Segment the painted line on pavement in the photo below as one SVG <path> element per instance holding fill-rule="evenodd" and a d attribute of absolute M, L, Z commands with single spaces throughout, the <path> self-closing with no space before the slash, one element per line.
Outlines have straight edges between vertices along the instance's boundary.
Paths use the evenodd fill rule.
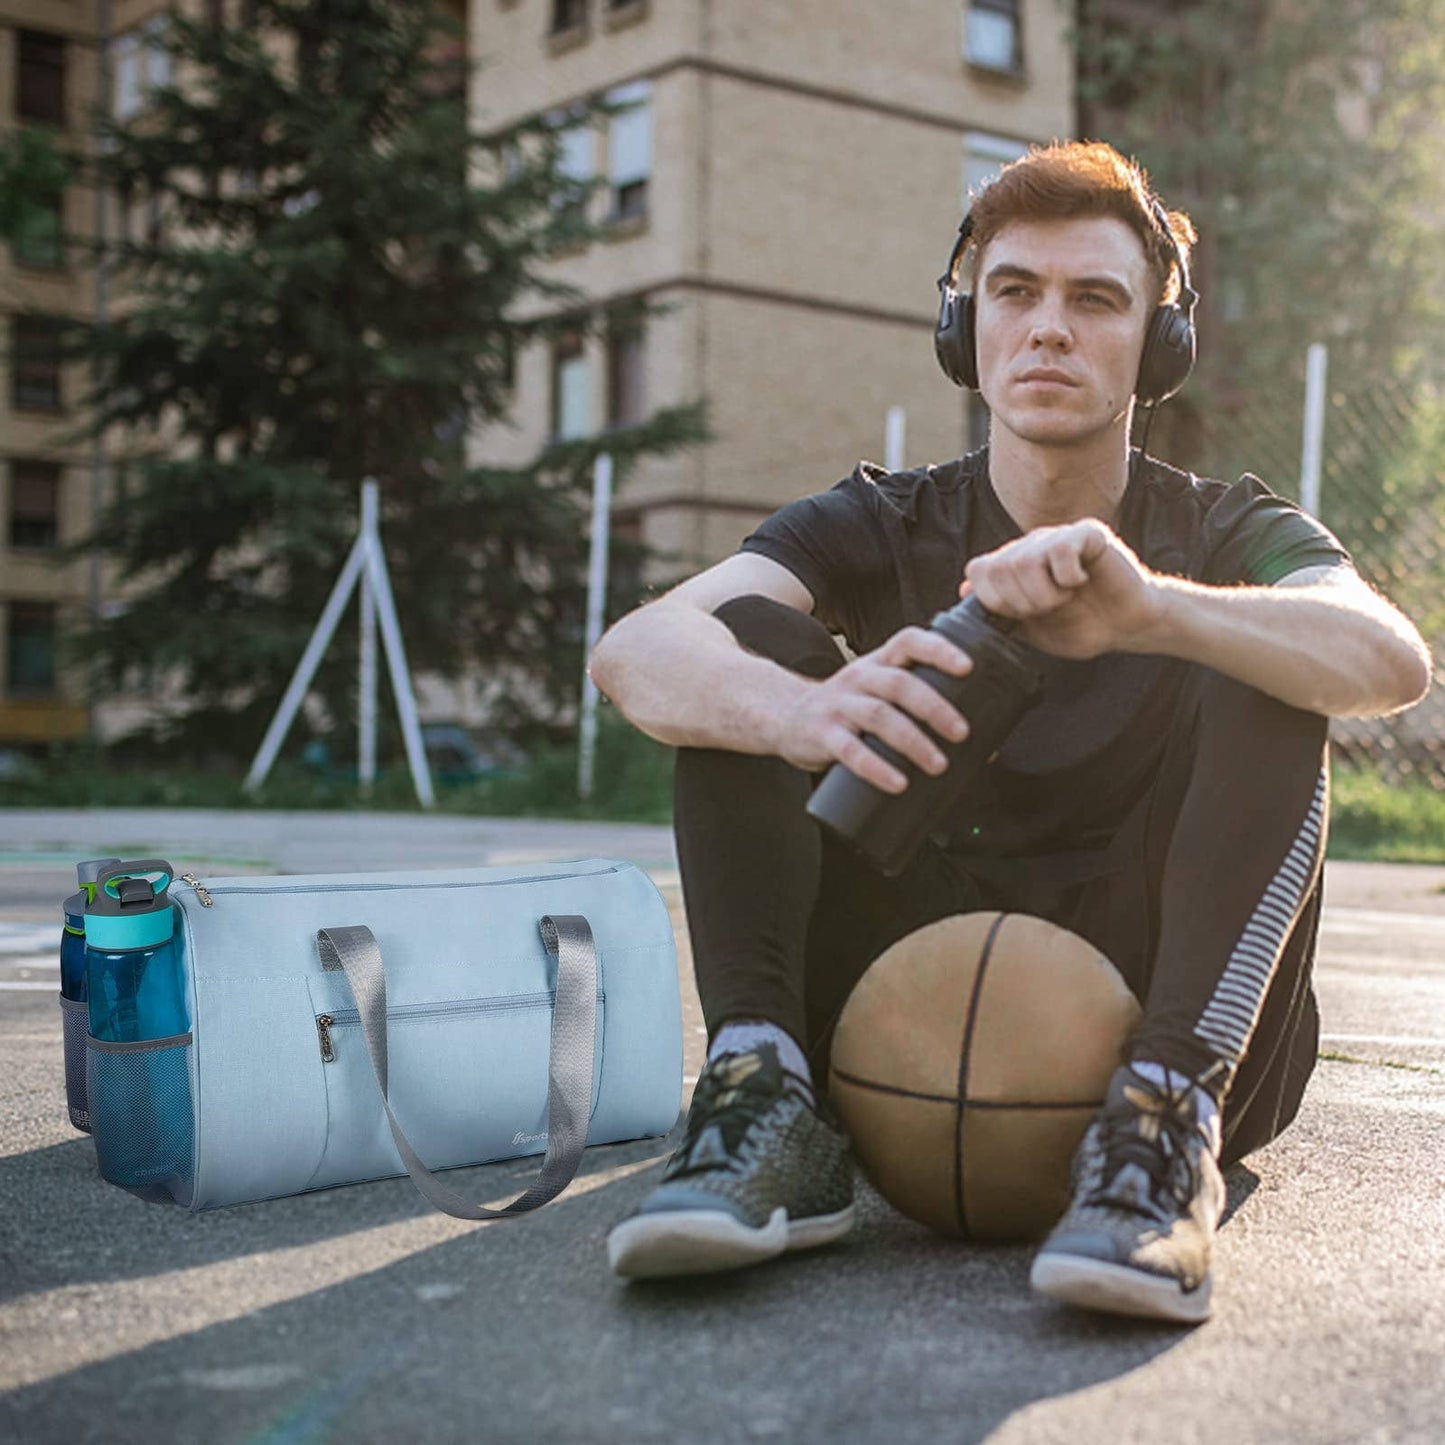
<path fill-rule="evenodd" d="M 1445 934 L 1445 915 L 1348 907 L 1325 907 L 1320 926 L 1327 931 L 1373 934 L 1379 930 L 1416 929 L 1427 932 Z"/>
<path fill-rule="evenodd" d="M 1320 1042 L 1373 1044 L 1385 1046 L 1423 1047 L 1445 1049 L 1445 1038 L 1432 1038 L 1425 1036 L 1389 1036 L 1365 1034 L 1321 1033 Z"/>

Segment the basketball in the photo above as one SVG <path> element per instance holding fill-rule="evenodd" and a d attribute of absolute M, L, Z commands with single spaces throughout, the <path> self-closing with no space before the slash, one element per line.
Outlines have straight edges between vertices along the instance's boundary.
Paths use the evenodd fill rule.
<path fill-rule="evenodd" d="M 895 942 L 871 964 L 840 1013 L 831 1050 L 828 1088 L 867 1180 L 900 1212 L 939 1231 L 970 1239 L 1034 1239 L 1044 1234 L 1068 1207 L 1071 1159 L 1123 1056 L 1123 1043 L 1140 1016 L 1139 1004 L 1110 960 L 1078 935 L 1030 915 L 980 912 L 943 918 Z"/>

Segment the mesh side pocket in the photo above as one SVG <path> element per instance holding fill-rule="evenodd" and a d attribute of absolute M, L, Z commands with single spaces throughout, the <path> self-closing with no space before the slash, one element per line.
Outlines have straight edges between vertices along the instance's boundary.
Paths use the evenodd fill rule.
<path fill-rule="evenodd" d="M 100 1172 L 105 1179 L 151 1202 L 190 1204 L 193 1194 L 193 1123 L 190 1078 L 191 1034 L 161 1040 L 120 1044 L 86 1038 L 88 1098 Z"/>
<path fill-rule="evenodd" d="M 91 1126 L 88 1104 L 86 1051 L 86 1038 L 88 1030 L 88 1006 L 85 1001 L 68 999 L 62 995 L 59 1000 L 62 1013 L 65 1085 L 70 1122 L 77 1129 L 89 1134 Z"/>

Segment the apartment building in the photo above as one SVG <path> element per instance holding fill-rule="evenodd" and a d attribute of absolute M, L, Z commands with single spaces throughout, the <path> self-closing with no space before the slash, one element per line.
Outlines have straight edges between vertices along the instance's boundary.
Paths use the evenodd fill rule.
<path fill-rule="evenodd" d="M 83 736 L 91 723 L 81 682 L 60 654 L 59 637 L 64 619 L 100 604 L 104 583 L 96 563 L 61 564 L 58 550 L 87 532 L 100 473 L 92 447 L 72 440 L 86 386 L 84 371 L 57 363 L 52 345 L 56 320 L 67 315 L 93 317 L 102 301 L 92 260 L 62 237 L 95 235 L 98 213 L 94 191 L 78 184 L 57 195 L 12 244 L 0 250 L 0 504 L 0 747 Z M 101 52 L 106 46 L 113 78 L 112 102 L 122 114 L 141 105 L 146 87 L 160 80 L 164 59 L 152 42 L 164 0 L 0 0 L 0 132 L 9 137 L 19 126 L 49 126 L 71 142 L 84 141 L 101 88 Z"/>
<path fill-rule="evenodd" d="M 469 45 L 479 66 L 472 97 L 475 124 L 484 129 L 596 95 L 635 102 L 632 110 L 568 138 L 568 170 L 607 182 L 596 203 L 607 237 L 558 264 L 604 310 L 640 296 L 670 308 L 640 334 L 606 328 L 592 340 L 533 347 L 518 358 L 514 422 L 475 438 L 478 457 L 520 461 L 544 441 L 623 425 L 653 408 L 705 398 L 717 440 L 685 456 L 648 462 L 615 499 L 616 527 L 672 554 L 653 580 L 687 573 L 729 554 L 760 519 L 791 498 L 828 488 L 863 458 L 883 461 L 888 408 L 905 408 L 905 464 L 948 459 L 980 440 L 981 412 L 938 369 L 931 350 L 937 288 L 969 192 L 1030 143 L 1073 133 L 1074 90 L 1068 7 L 1049 0 L 666 0 L 470 0 Z"/>
<path fill-rule="evenodd" d="M 532 347 L 518 357 L 513 421 L 472 439 L 479 460 L 522 461 L 546 441 L 628 424 L 655 408 L 705 398 L 717 440 L 682 456 L 648 462 L 614 501 L 614 527 L 663 551 L 657 579 L 691 571 L 730 552 L 757 521 L 790 498 L 830 486 L 862 457 L 882 460 L 888 408 L 905 409 L 907 464 L 952 457 L 979 438 L 980 412 L 937 371 L 931 343 L 937 288 L 967 193 L 1030 142 L 1072 133 L 1074 88 L 1066 6 L 1050 0 L 594 0 L 437 0 L 464 21 L 478 70 L 471 99 L 474 123 L 483 130 L 598 94 L 634 103 L 627 113 L 568 137 L 568 169 L 607 182 L 596 202 L 607 237 L 557 263 L 605 311 L 643 297 L 668 308 L 639 331 L 617 326 L 584 341 Z M 0 253 L 0 509 L 0 747 L 115 730 L 93 712 L 57 641 L 66 618 L 104 605 L 109 587 L 98 562 L 59 563 L 58 547 L 84 534 L 106 475 L 89 445 L 70 442 L 87 378 L 57 365 L 46 344 L 55 317 L 109 305 L 85 254 L 61 246 L 61 231 L 83 236 L 117 222 L 79 185 L 57 198 L 54 215 Z M 0 128 L 47 124 L 82 138 L 100 95 L 122 116 L 143 108 L 147 87 L 166 78 L 155 37 L 169 0 L 0 0 Z M 456 710 L 440 680 L 420 679 L 424 711 L 437 716 Z"/>

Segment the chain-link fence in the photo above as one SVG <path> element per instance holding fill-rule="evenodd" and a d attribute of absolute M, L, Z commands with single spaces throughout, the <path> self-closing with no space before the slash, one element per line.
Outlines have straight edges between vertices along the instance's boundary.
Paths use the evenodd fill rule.
<path fill-rule="evenodd" d="M 1445 390 L 1430 382 L 1409 383 L 1385 377 L 1363 385 L 1328 385 L 1325 399 L 1318 515 L 1349 549 L 1362 575 L 1414 621 L 1432 649 L 1438 671 L 1445 660 Z M 1303 428 L 1304 388 L 1282 384 L 1279 396 L 1259 398 L 1209 429 L 1206 441 L 1212 475 L 1232 477 L 1247 469 L 1260 474 L 1274 490 L 1299 500 Z M 1376 767 L 1390 783 L 1423 782 L 1445 790 L 1445 690 L 1437 682 L 1420 704 L 1402 713 L 1379 719 L 1335 719 L 1330 730 L 1336 759 L 1351 765 Z"/>

